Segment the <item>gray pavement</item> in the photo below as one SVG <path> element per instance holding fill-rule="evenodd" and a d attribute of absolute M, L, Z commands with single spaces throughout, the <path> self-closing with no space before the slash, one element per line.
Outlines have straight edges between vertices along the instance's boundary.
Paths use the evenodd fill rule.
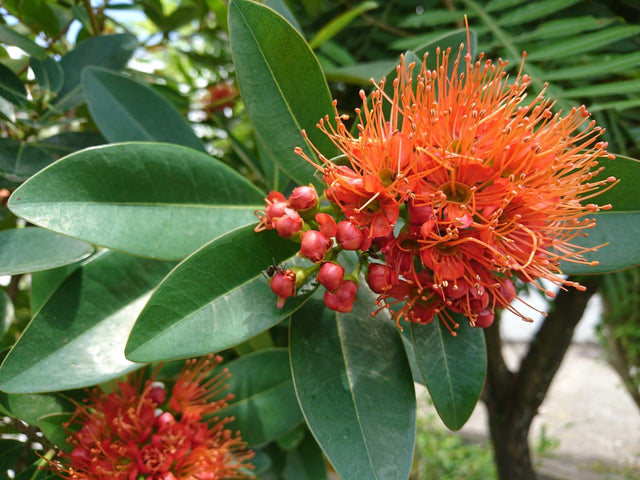
<path fill-rule="evenodd" d="M 550 388 L 549 393 L 532 425 L 530 436 L 530 444 L 535 453 L 536 447 L 542 444 L 548 445 L 537 459 L 538 471 L 547 478 L 562 480 L 640 480 L 640 412 L 628 395 L 614 371 L 606 363 L 602 349 L 594 342 L 572 344 Z M 459 433 L 468 441 L 481 441 L 488 438 L 485 407 L 480 402 L 469 421 Z M 513 369 L 526 348 L 526 343 L 506 343 L 504 353 L 508 364 Z M 424 410 L 427 401 L 418 402 Z"/>

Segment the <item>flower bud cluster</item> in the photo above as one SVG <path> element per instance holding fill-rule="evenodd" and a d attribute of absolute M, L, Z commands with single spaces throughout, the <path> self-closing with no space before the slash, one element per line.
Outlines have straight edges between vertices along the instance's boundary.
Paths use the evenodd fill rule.
<path fill-rule="evenodd" d="M 341 250 L 366 251 L 371 245 L 369 232 L 346 220 L 338 221 L 329 213 L 320 211 L 318 195 L 313 185 L 296 187 L 288 197 L 276 191 L 271 191 L 265 200 L 265 210 L 256 213 L 260 221 L 255 231 L 276 230 L 280 236 L 300 243 L 299 256 L 308 260 L 312 263 L 308 268 L 296 267 L 286 268 L 280 265 L 273 265 L 267 270 L 271 289 L 277 297 L 277 308 L 282 308 L 288 298 L 296 295 L 296 290 L 312 278 L 325 288 L 324 301 L 328 308 L 339 312 L 346 313 L 352 310 L 359 284 L 356 272 L 346 273 L 344 266 L 338 262 L 338 255 Z"/>

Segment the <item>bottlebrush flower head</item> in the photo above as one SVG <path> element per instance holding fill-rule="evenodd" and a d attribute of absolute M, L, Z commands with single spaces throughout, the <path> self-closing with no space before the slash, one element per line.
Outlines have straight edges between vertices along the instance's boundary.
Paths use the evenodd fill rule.
<path fill-rule="evenodd" d="M 562 276 L 560 261 L 587 263 L 582 255 L 588 250 L 574 244 L 574 239 L 596 224 L 586 216 L 612 206 L 591 203 L 593 197 L 616 182 L 614 177 L 593 179 L 602 172 L 598 158 L 614 158 L 606 150 L 607 144 L 599 139 L 603 130 L 590 120 L 584 105 L 565 112 L 553 113 L 554 102 L 544 97 L 545 89 L 533 98 L 526 97 L 531 78 L 522 73 L 524 62 L 513 80 L 506 75 L 507 62 L 486 60 L 482 54 L 474 61 L 461 44 L 457 55 L 436 49 L 437 60 L 435 70 L 427 69 L 427 55 L 419 68 L 401 58 L 393 84 L 393 94 L 386 94 L 384 79 L 368 97 L 361 91 L 362 108 L 357 109 L 357 134 L 352 135 L 334 101 L 335 116 L 321 119 L 318 126 L 342 152 L 340 163 L 334 163 L 317 150 L 319 163 L 307 156 L 300 147 L 295 151 L 317 168 L 326 186 L 324 197 L 339 210 L 338 226 L 347 222 L 366 234 L 369 240 L 359 259 L 372 267 L 373 290 L 379 293 L 377 304 L 382 308 L 401 305 L 394 318 L 427 324 L 438 313 L 452 330 L 458 326 L 449 313 L 462 313 L 474 326 L 488 326 L 492 322 L 495 308 L 507 307 L 523 318 L 528 318 L 510 304 L 514 297 L 513 278 L 529 282 L 551 295 L 539 280 L 546 279 L 557 286 L 583 288 Z M 385 264 L 394 274 L 379 269 L 376 264 Z M 392 279 L 388 285 L 379 284 L 386 278 Z"/>
<path fill-rule="evenodd" d="M 61 452 L 59 458 L 51 462 L 51 466 L 61 477 L 76 480 L 193 480 L 243 479 L 252 478 L 251 471 L 253 467 L 247 462 L 255 454 L 246 449 L 239 434 L 225 428 L 234 419 L 213 417 L 233 397 L 230 393 L 219 399 L 229 375 L 226 369 L 216 375 L 209 375 L 223 358 L 210 356 L 187 361 L 170 392 L 163 385 L 154 381 L 157 371 L 144 383 L 140 371 L 132 374 L 108 389 L 96 388 L 90 391 L 89 398 L 76 408 L 75 414 L 65 426 L 69 435 L 68 442 L 73 448 L 71 453 Z"/>

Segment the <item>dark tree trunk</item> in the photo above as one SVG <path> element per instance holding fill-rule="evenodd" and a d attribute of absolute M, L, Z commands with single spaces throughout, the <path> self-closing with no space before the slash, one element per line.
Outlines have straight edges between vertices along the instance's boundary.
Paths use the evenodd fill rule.
<path fill-rule="evenodd" d="M 521 362 L 518 371 L 512 372 L 506 366 L 502 352 L 502 341 L 500 336 L 498 323 L 485 330 L 488 360 L 487 378 L 483 398 L 488 410 L 490 434 L 494 449 L 494 455 L 500 480 L 535 480 L 536 476 L 531 459 L 528 437 L 530 426 L 569 347 L 574 330 L 582 316 L 588 301 L 597 290 L 597 279 L 588 278 L 582 282 L 588 291 L 580 292 L 575 290 L 561 291 L 553 303 L 550 313 L 540 327 Z"/>

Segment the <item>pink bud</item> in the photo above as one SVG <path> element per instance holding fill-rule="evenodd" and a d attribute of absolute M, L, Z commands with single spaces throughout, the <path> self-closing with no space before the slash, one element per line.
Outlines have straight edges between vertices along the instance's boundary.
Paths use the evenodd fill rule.
<path fill-rule="evenodd" d="M 286 299 L 294 295 L 295 295 L 295 284 L 296 276 L 294 272 L 290 270 L 283 271 L 277 271 L 271 279 L 270 284 L 271 289 L 277 296 L 277 308 L 283 308 Z"/>
<path fill-rule="evenodd" d="M 298 212 L 290 208 L 285 208 L 282 216 L 278 218 L 274 219 L 273 223 L 278 232 L 281 237 L 288 238 L 297 233 L 302 229 L 303 222 Z"/>
<path fill-rule="evenodd" d="M 343 313 L 347 313 L 352 310 L 358 286 L 353 280 L 345 280 L 335 292 L 325 291 L 324 298 L 325 305 L 332 310 Z"/>
<path fill-rule="evenodd" d="M 301 186 L 294 188 L 289 198 L 289 203 L 292 208 L 299 211 L 307 210 L 316 206 L 318 200 L 318 196 L 315 188 L 311 185 L 307 186 Z"/>
<path fill-rule="evenodd" d="M 368 266 L 366 279 L 369 286 L 374 293 L 380 294 L 390 289 L 390 288 L 398 283 L 398 278 L 396 272 L 386 265 L 382 264 L 373 263 Z"/>
<path fill-rule="evenodd" d="M 362 245 L 364 238 L 363 232 L 354 224 L 346 219 L 337 224 L 337 228 L 336 239 L 339 245 L 343 247 L 346 250 L 358 250 Z"/>
<path fill-rule="evenodd" d="M 175 424 L 177 422 L 175 418 L 172 413 L 168 412 L 164 412 L 157 417 L 156 416 L 155 422 L 155 426 L 158 430 L 162 430 L 162 429 L 167 427 L 167 426 Z"/>
<path fill-rule="evenodd" d="M 496 304 L 500 307 L 505 307 L 509 305 L 516 297 L 516 290 L 514 285 L 510 279 L 506 278 L 501 283 L 499 287 L 499 295 L 496 296 Z"/>
<path fill-rule="evenodd" d="M 324 286 L 328 290 L 333 292 L 337 290 L 342 283 L 344 276 L 344 269 L 341 265 L 331 262 L 324 262 L 320 268 L 317 277 L 318 282 Z"/>
<path fill-rule="evenodd" d="M 475 321 L 475 326 L 481 328 L 486 328 L 492 325 L 494 318 L 494 312 L 488 309 L 484 309 L 478 313 L 477 317 Z"/>
<path fill-rule="evenodd" d="M 319 230 L 323 234 L 328 237 L 335 237 L 337 229 L 335 220 L 331 215 L 324 213 L 319 213 L 314 216 L 318 224 Z"/>
<path fill-rule="evenodd" d="M 321 262 L 332 245 L 332 240 L 319 231 L 313 230 L 308 230 L 303 233 L 299 254 L 315 263 Z"/>
<path fill-rule="evenodd" d="M 433 215 L 433 210 L 431 206 L 427 204 L 423 205 L 418 205 L 410 204 L 407 209 L 409 216 L 409 220 L 410 224 L 415 225 L 421 225 L 426 222 L 432 219 Z"/>
<path fill-rule="evenodd" d="M 265 209 L 265 215 L 264 224 L 266 225 L 266 229 L 275 229 L 274 220 L 282 216 L 284 213 L 288 205 L 286 199 L 282 193 L 275 191 L 270 191 L 268 196 L 265 201 L 266 206 Z"/>
<path fill-rule="evenodd" d="M 161 405 L 165 402 L 166 396 L 166 392 L 165 388 L 161 385 L 156 384 L 151 386 L 147 395 L 150 399 L 154 401 L 156 405 Z"/>

